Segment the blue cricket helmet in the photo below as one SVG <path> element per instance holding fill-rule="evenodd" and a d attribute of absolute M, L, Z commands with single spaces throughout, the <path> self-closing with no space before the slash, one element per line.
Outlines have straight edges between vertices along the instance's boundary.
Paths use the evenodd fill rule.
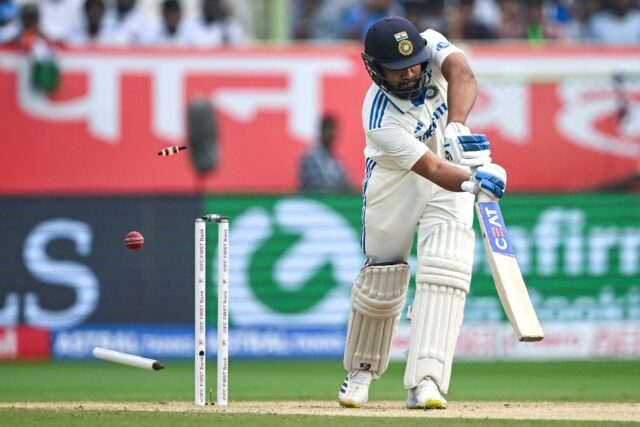
<path fill-rule="evenodd" d="M 426 49 L 427 42 L 422 37 L 414 25 L 406 19 L 399 17 L 386 17 L 375 22 L 369 29 L 365 38 L 364 49 L 362 56 L 367 70 L 374 83 L 395 96 L 404 99 L 415 99 L 419 97 L 424 87 L 430 80 L 430 71 L 428 66 L 429 55 Z M 383 69 L 400 70 L 412 67 L 417 65 L 422 65 L 422 73 L 417 77 L 397 82 L 391 81 L 384 77 Z"/>

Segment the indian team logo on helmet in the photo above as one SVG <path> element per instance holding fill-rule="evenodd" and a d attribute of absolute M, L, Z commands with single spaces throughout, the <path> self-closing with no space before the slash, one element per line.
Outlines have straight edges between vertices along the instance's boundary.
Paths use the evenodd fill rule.
<path fill-rule="evenodd" d="M 406 31 L 402 31 L 394 34 L 394 36 L 398 44 L 398 49 L 400 53 L 404 56 L 410 56 L 413 52 L 413 45 L 409 38 L 409 37 Z"/>
<path fill-rule="evenodd" d="M 412 54 L 414 49 L 412 42 L 409 40 L 403 40 L 398 43 L 398 49 L 400 53 L 404 56 L 408 56 Z"/>

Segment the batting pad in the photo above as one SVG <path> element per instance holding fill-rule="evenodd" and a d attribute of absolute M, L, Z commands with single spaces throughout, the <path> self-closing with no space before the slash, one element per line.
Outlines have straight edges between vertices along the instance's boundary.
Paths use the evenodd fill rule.
<path fill-rule="evenodd" d="M 390 265 L 372 265 L 363 269 L 353 283 L 351 296 L 352 304 L 352 310 L 350 314 L 344 358 L 344 368 L 350 372 L 357 369 L 366 369 L 371 371 L 376 379 L 388 368 L 390 346 L 404 305 L 410 274 L 409 266 L 404 262 Z"/>
<path fill-rule="evenodd" d="M 462 223 L 450 222 L 437 227 L 427 240 L 427 246 L 421 259 L 416 280 L 416 291 L 411 313 L 411 326 L 410 343 L 404 380 L 404 386 L 408 389 L 414 387 L 427 376 L 432 377 L 437 382 L 441 392 L 447 393 L 449 385 L 453 356 L 463 317 L 463 313 L 466 296 L 469 290 L 473 260 L 474 232 Z"/>
<path fill-rule="evenodd" d="M 417 268 L 416 283 L 426 283 L 456 288 L 468 293 L 470 284 L 475 235 L 471 228 L 460 222 L 447 222 L 434 229 L 427 239 L 424 250 Z"/>

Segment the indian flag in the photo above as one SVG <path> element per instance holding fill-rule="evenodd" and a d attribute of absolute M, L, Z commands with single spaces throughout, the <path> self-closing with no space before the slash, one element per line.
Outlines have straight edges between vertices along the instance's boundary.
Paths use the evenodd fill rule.
<path fill-rule="evenodd" d="M 399 42 L 403 40 L 408 39 L 408 35 L 407 35 L 406 31 L 404 31 L 394 34 L 394 36 L 397 42 Z"/>

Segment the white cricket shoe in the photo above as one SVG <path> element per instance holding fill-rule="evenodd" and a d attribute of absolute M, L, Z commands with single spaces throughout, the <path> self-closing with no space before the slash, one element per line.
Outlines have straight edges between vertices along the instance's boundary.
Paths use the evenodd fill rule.
<path fill-rule="evenodd" d="M 355 370 L 348 374 L 341 387 L 338 398 L 340 405 L 345 407 L 356 408 L 362 407 L 368 400 L 368 392 L 370 384 L 373 379 L 373 374 L 367 370 Z"/>
<path fill-rule="evenodd" d="M 406 407 L 409 409 L 445 409 L 447 405 L 447 402 L 440 392 L 437 384 L 431 377 L 427 377 L 418 384 L 418 385 L 408 390 L 408 397 L 406 403 Z"/>

